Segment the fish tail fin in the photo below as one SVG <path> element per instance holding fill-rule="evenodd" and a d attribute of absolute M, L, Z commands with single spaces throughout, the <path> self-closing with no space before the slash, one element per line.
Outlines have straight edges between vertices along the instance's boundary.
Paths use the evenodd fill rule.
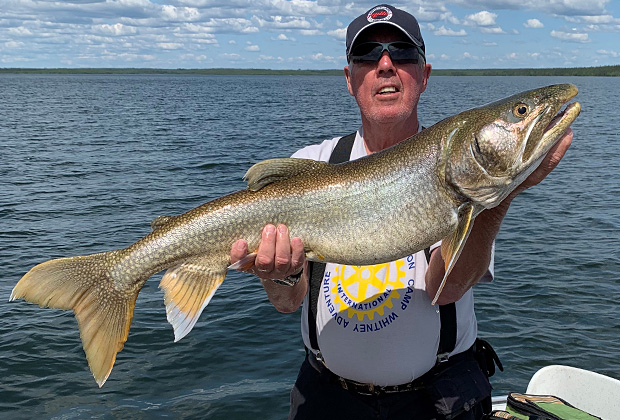
<path fill-rule="evenodd" d="M 24 275 L 13 289 L 10 301 L 21 298 L 44 307 L 73 310 L 78 323 L 83 346 L 90 369 L 99 387 L 103 386 L 113 367 L 117 353 L 121 351 L 127 338 L 137 297 L 141 284 L 134 279 L 130 282 L 115 281 L 112 271 L 117 265 L 125 250 L 119 250 L 85 256 L 55 259 L 37 265 Z"/>
<path fill-rule="evenodd" d="M 160 283 L 160 287 L 164 292 L 164 301 L 166 306 L 167 318 L 169 322 L 173 327 L 175 336 L 175 342 L 179 341 L 192 330 L 202 312 L 209 303 L 226 276 L 228 262 L 224 260 L 220 261 L 214 261 L 208 257 L 204 256 L 184 263 L 170 269 L 164 274 Z"/>

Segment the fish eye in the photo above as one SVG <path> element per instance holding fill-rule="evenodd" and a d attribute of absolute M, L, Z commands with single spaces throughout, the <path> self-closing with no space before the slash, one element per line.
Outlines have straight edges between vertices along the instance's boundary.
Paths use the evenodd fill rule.
<path fill-rule="evenodd" d="M 528 105 L 523 103 L 519 103 L 513 108 L 513 112 L 514 116 L 518 118 L 522 118 L 526 116 L 529 112 L 529 107 Z"/>

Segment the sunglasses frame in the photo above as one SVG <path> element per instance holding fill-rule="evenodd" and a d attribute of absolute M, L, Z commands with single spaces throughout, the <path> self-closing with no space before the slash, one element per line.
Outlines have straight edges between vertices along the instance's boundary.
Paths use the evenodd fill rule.
<path fill-rule="evenodd" d="M 418 63 L 419 57 L 412 59 L 401 59 L 392 57 L 392 51 L 390 51 L 389 47 L 395 44 L 403 44 L 417 49 L 418 55 L 422 57 L 425 61 L 425 55 L 421 47 L 413 43 L 405 41 L 379 42 L 377 41 L 367 41 L 354 46 L 348 58 L 348 62 L 359 63 L 376 63 L 382 56 L 386 50 L 392 61 L 396 63 Z M 370 54 L 359 56 L 354 55 L 353 53 L 359 46 L 370 44 L 382 47 L 381 51 L 376 59 L 362 59 Z M 369 51 L 375 51 L 376 47 Z"/>

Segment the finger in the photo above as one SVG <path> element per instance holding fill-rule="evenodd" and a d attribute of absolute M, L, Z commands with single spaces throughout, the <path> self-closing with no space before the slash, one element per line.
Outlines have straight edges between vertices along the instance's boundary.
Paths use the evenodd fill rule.
<path fill-rule="evenodd" d="M 246 240 L 241 239 L 232 244 L 230 258 L 230 263 L 233 264 L 240 260 L 247 255 L 248 250 L 248 246 Z"/>
<path fill-rule="evenodd" d="M 553 146 L 547 156 L 549 161 L 550 170 L 554 169 L 558 164 L 570 147 L 572 143 L 573 133 L 571 129 L 568 129 L 564 134 L 562 138 Z"/>
<path fill-rule="evenodd" d="M 259 275 L 262 273 L 268 273 L 273 272 L 276 241 L 276 229 L 274 225 L 266 225 L 262 232 L 261 242 L 258 249 L 255 261 L 255 267 Z"/>
<path fill-rule="evenodd" d="M 289 233 L 287 226 L 283 225 L 278 225 L 277 230 L 274 267 L 274 274 L 278 278 L 287 276 L 289 273 L 291 262 L 291 247 Z"/>
<path fill-rule="evenodd" d="M 558 141 L 554 144 L 538 167 L 524 182 L 522 187 L 527 188 L 538 184 L 552 172 L 562 159 L 572 143 L 573 133 L 571 129 L 568 129 Z"/>
<path fill-rule="evenodd" d="M 302 269 L 305 262 L 305 251 L 304 247 L 303 242 L 299 237 L 295 237 L 291 239 L 291 270 L 293 274 L 298 273 L 300 269 Z"/>

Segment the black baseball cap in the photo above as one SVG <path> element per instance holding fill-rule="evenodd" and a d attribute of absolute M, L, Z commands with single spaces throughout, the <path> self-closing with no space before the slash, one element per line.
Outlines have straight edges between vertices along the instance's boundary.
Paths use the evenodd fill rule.
<path fill-rule="evenodd" d="M 419 24 L 414 16 L 402 10 L 386 4 L 382 4 L 372 8 L 352 21 L 347 28 L 346 41 L 346 54 L 348 59 L 352 47 L 360 34 L 365 30 L 372 26 L 380 24 L 385 25 L 385 24 L 392 25 L 397 28 L 410 38 L 413 43 L 421 48 L 425 53 L 425 45 L 420 30 Z"/>

